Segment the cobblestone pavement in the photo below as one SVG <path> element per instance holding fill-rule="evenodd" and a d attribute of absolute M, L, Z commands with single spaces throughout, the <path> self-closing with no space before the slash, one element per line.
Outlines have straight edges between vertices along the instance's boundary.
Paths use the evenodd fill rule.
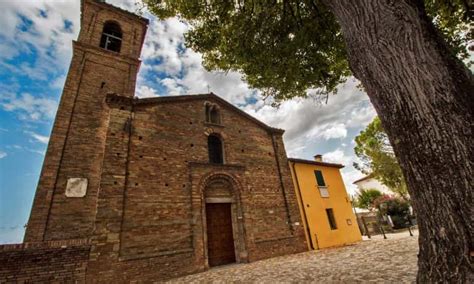
<path fill-rule="evenodd" d="M 350 283 L 367 282 L 390 283 L 413 283 L 416 277 L 418 244 L 416 231 L 414 237 L 410 237 L 408 232 L 394 234 L 388 234 L 386 241 L 380 236 L 375 236 L 371 240 L 365 239 L 360 243 L 345 247 L 306 252 L 292 255 L 273 258 L 246 264 L 237 264 L 213 268 L 205 272 L 174 279 L 168 283 L 257 283 L 302 283 L 307 282 L 330 283 Z"/>

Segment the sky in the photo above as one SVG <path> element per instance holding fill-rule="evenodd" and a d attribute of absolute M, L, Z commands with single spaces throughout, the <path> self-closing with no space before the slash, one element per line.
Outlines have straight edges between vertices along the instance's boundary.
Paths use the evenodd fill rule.
<path fill-rule="evenodd" d="M 24 227 L 28 219 L 50 133 L 72 54 L 72 40 L 76 40 L 80 27 L 80 0 L 0 0 L 0 204 L 0 243 L 19 243 L 23 239 Z M 269 102 L 263 101 L 258 90 L 251 89 L 237 72 L 206 72 L 201 64 L 202 58 L 200 54 L 186 48 L 183 35 L 189 27 L 175 18 L 162 21 L 142 9 L 143 16 L 151 20 L 141 57 L 143 61 L 137 80 L 136 97 L 146 97 L 191 94 L 213 92 L 260 120 L 271 126 L 285 129 L 284 140 L 288 157 L 312 160 L 315 154 L 322 154 L 324 161 L 345 164 L 342 175 L 349 194 L 355 194 L 355 186 L 351 183 L 364 175 L 351 166 L 356 159 L 353 149 L 355 136 L 370 123 L 376 114 L 366 94 L 357 88 L 358 82 L 353 77 L 339 87 L 337 94 L 330 96 L 327 104 L 313 98 L 297 99 L 283 102 L 279 108 L 272 107 Z M 134 12 L 138 10 L 134 0 L 107 0 L 107 2 Z"/>

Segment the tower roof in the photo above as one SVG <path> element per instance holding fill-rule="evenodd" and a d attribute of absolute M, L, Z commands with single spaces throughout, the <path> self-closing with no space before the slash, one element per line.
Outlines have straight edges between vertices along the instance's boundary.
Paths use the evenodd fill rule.
<path fill-rule="evenodd" d="M 112 10 L 116 12 L 118 12 L 128 17 L 131 17 L 142 22 L 146 25 L 150 24 L 148 19 L 136 14 L 126 10 L 120 8 L 108 3 L 104 0 L 81 0 L 81 12 L 83 8 L 85 3 L 87 3 L 100 6 L 106 9 Z"/>

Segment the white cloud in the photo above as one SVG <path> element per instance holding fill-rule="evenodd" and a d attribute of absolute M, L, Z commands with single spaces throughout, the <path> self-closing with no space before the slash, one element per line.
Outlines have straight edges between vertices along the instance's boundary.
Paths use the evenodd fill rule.
<path fill-rule="evenodd" d="M 37 150 L 33 149 L 29 149 L 27 150 L 33 153 L 40 154 L 38 155 L 44 156 L 45 154 L 45 150 Z"/>
<path fill-rule="evenodd" d="M 46 74 L 57 73 L 64 72 L 72 53 L 72 40 L 76 38 L 79 30 L 79 20 L 80 16 L 79 9 L 80 1 L 24 0 L 26 1 L 2 1 L 2 17 L 0 17 L 0 38 L 1 36 L 0 47 L 0 60 L 11 59 L 20 54 L 25 55 L 34 55 L 35 59 L 31 64 L 22 63 L 11 67 L 16 68 L 16 72 L 26 75 L 35 80 L 47 80 Z"/>
<path fill-rule="evenodd" d="M 323 161 L 333 163 L 337 163 L 345 165 L 345 166 L 353 164 L 352 163 L 352 157 L 348 156 L 344 154 L 344 151 L 339 148 L 331 152 L 324 153 L 323 156 Z"/>
<path fill-rule="evenodd" d="M 271 125 L 278 127 L 287 129 L 291 128 L 287 134 L 291 139 L 302 134 L 313 133 L 309 136 L 321 135 L 314 131 L 314 127 L 318 126 L 321 129 L 327 129 L 347 121 L 352 110 L 358 107 L 362 103 L 368 102 L 368 97 L 364 94 L 352 88 L 357 83 L 353 80 L 350 80 L 341 86 L 337 94 L 330 96 L 327 104 L 324 104 L 319 101 L 312 98 L 303 99 L 299 98 L 283 102 L 279 108 L 274 108 L 269 105 L 263 105 L 259 108 L 245 108 L 245 110 Z"/>
<path fill-rule="evenodd" d="M 183 33 L 188 29 L 188 26 L 176 18 L 170 18 L 163 21 L 152 21 L 149 27 L 146 39 L 142 53 L 142 56 L 148 60 L 160 60 L 161 64 L 153 65 L 153 71 L 166 73 L 170 76 L 178 76 L 183 68 L 184 37 Z"/>
<path fill-rule="evenodd" d="M 28 134 L 32 137 L 37 141 L 41 143 L 46 144 L 49 142 L 49 138 L 48 136 L 44 136 L 31 131 L 26 131 L 24 132 Z"/>
<path fill-rule="evenodd" d="M 0 150 L 0 159 L 5 158 L 7 155 L 7 153 L 3 151 Z"/>
<path fill-rule="evenodd" d="M 35 121 L 44 120 L 48 120 L 53 118 L 57 108 L 57 102 L 51 99 L 38 97 L 33 97 L 31 94 L 25 93 L 18 95 L 13 94 L 2 94 L 0 98 L 0 106 L 6 111 L 14 111 L 18 113 L 20 119 L 25 120 Z"/>
<path fill-rule="evenodd" d="M 136 92 L 136 96 L 140 98 L 155 97 L 159 96 L 158 95 L 157 91 L 154 89 L 150 87 L 142 85 L 142 86 L 137 87 Z"/>
<path fill-rule="evenodd" d="M 180 83 L 179 85 L 179 80 L 174 78 L 165 78 L 161 80 L 160 79 L 160 83 L 167 88 L 168 91 L 166 95 L 170 96 L 174 96 L 181 95 L 185 93 L 185 89 Z"/>
<path fill-rule="evenodd" d="M 8 50 L 13 51 L 0 53 L 0 59 L 10 59 L 20 54 L 36 54 L 33 62 L 23 63 L 16 65 L 0 62 L 3 67 L 18 75 L 26 75 L 32 79 L 38 81 L 48 80 L 53 75 L 50 86 L 59 90 L 64 84 L 65 72 L 72 54 L 71 42 L 77 37 L 79 31 L 80 1 L 27 0 L 25 1 L 11 1 L 2 6 L 4 16 L 0 21 L 2 28 L 0 35 L 6 39 L 0 42 L 0 50 Z M 241 81 L 241 74 L 235 72 L 223 73 L 206 71 L 202 66 L 202 55 L 184 47 L 184 33 L 190 28 L 187 24 L 177 18 L 170 18 L 160 22 L 144 8 L 144 16 L 151 19 L 149 27 L 142 52 L 143 64 L 138 78 L 139 86 L 146 86 L 137 89 L 136 95 L 140 97 L 156 95 L 152 90 L 154 82 L 147 82 L 146 76 L 157 78 L 157 82 L 167 89 L 166 93 L 160 95 L 178 95 L 192 93 L 205 93 L 211 91 L 236 104 L 244 104 L 248 98 L 254 96 L 254 91 L 250 90 L 245 82 Z M 109 3 L 134 12 L 138 9 L 135 0 L 110 0 Z M 66 22 L 73 24 L 66 29 Z"/>
<path fill-rule="evenodd" d="M 347 130 L 344 124 L 342 123 L 341 123 L 331 126 L 323 131 L 321 134 L 322 137 L 326 140 L 340 138 L 345 138 L 347 135 Z"/>
<path fill-rule="evenodd" d="M 56 89 L 61 89 L 65 86 L 66 75 L 64 74 L 57 77 L 51 82 L 50 87 Z"/>
<path fill-rule="evenodd" d="M 21 145 L 7 145 L 6 148 L 15 151 L 26 151 L 34 153 L 45 156 L 45 150 L 40 150 L 32 148 L 20 146 Z M 25 131 L 26 134 L 28 134 L 33 137 L 37 141 L 41 142 L 41 144 L 47 144 L 49 138 L 45 136 L 39 135 L 33 132 L 29 131 Z M 30 142 L 35 143 L 32 139 Z M 43 147 L 42 145 L 39 147 Z"/>
<path fill-rule="evenodd" d="M 363 126 L 364 127 L 367 125 L 375 118 L 376 114 L 375 110 L 371 104 L 367 104 L 367 105 L 357 108 L 356 108 L 351 111 L 350 118 L 346 124 L 350 127 L 359 127 Z"/>
<path fill-rule="evenodd" d="M 349 179 L 361 176 L 351 165 L 355 157 L 352 153 L 353 141 L 350 135 L 364 127 L 374 118 L 375 112 L 366 95 L 356 87 L 358 83 L 354 78 L 342 85 L 335 96 L 330 96 L 327 105 L 311 98 L 304 99 L 298 98 L 282 103 L 279 108 L 274 108 L 259 98 L 257 91 L 250 89 L 238 72 L 208 72 L 202 66 L 202 55 L 184 47 L 183 33 L 190 28 L 187 24 L 175 18 L 160 21 L 153 17 L 145 10 L 143 14 L 151 20 L 142 52 L 143 61 L 137 82 L 136 96 L 143 98 L 164 95 L 176 95 L 213 92 L 234 104 L 240 105 L 244 111 L 272 126 L 285 129 L 284 141 L 289 156 L 309 158 L 315 153 L 326 152 L 325 159 L 332 159 L 347 165 L 342 173 L 349 190 L 352 186 Z M 8 1 L 2 4 L 2 15 L 0 22 L 0 67 L 16 74 L 23 74 L 37 81 L 50 81 L 49 88 L 58 89 L 63 88 L 65 75 L 72 53 L 71 41 L 76 38 L 79 31 L 80 1 L 32 0 Z M 20 95 L 0 94 L 0 107 L 7 111 L 16 111 L 21 119 L 33 121 L 49 120 L 53 118 L 57 105 L 54 100 L 22 92 Z M 134 0 L 107 0 L 112 4 L 131 11 L 135 10 Z M 15 65 L 5 62 L 20 54 L 35 57 L 34 61 Z M 40 143 L 47 143 L 47 136 L 33 136 L 31 131 L 30 136 Z M 26 18 L 31 21 L 30 28 L 21 30 Z M 73 23 L 69 31 L 65 27 L 65 20 Z M 47 17 L 42 16 L 41 11 L 45 11 Z"/>
<path fill-rule="evenodd" d="M 356 88 L 358 82 L 354 79 L 350 79 L 340 86 L 336 95 L 331 95 L 327 104 L 313 98 L 296 98 L 282 103 L 278 109 L 259 101 L 255 104 L 246 105 L 241 109 L 272 126 L 285 129 L 284 139 L 288 155 L 291 156 L 305 158 L 310 158 L 319 151 L 322 146 L 339 145 L 349 134 L 349 130 L 355 130 L 359 131 L 361 127 L 365 127 L 372 118 L 371 114 L 363 117 L 362 113 L 374 113 L 373 108 L 366 94 Z M 350 146 L 344 147 L 348 151 Z M 333 140 L 337 138 L 340 142 Z"/>
<path fill-rule="evenodd" d="M 341 172 L 348 194 L 354 196 L 357 192 L 357 186 L 353 184 L 353 182 L 361 178 L 365 175 L 351 167 L 345 167 Z"/>
<path fill-rule="evenodd" d="M 190 49 L 187 49 L 184 44 L 184 33 L 190 28 L 187 24 L 175 18 L 171 18 L 163 21 L 152 20 L 149 27 L 142 52 L 142 56 L 144 63 L 141 69 L 139 81 L 144 83 L 141 85 L 147 85 L 145 77 L 151 74 L 156 78 L 156 82 L 163 86 L 167 91 L 164 95 L 174 95 L 193 94 L 213 92 L 221 96 L 225 99 L 235 104 L 244 104 L 248 98 L 254 96 L 254 91 L 250 89 L 246 83 L 241 79 L 241 74 L 234 72 L 207 72 L 202 65 L 202 56 Z M 166 76 L 157 76 L 157 74 L 166 74 Z"/>

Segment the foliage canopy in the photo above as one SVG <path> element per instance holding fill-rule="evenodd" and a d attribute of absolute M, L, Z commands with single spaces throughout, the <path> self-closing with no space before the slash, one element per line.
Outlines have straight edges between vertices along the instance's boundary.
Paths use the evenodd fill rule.
<path fill-rule="evenodd" d="M 356 197 L 355 204 L 357 207 L 372 210 L 374 207 L 374 203 L 376 199 L 383 196 L 382 194 L 379 190 L 375 189 L 361 189 L 358 193 Z"/>
<path fill-rule="evenodd" d="M 380 120 L 377 116 L 355 139 L 356 145 L 354 149 L 356 155 L 361 161 L 361 163 L 354 163 L 354 167 L 366 174 L 370 174 L 376 179 L 380 181 L 395 193 L 406 199 L 408 196 L 407 186 L 404 179 L 401 169 L 397 161 L 388 137 L 383 128 Z"/>
<path fill-rule="evenodd" d="M 244 73 L 244 78 L 251 87 L 259 89 L 267 96 L 272 96 L 277 102 L 295 97 L 304 97 L 310 94 L 328 94 L 335 91 L 338 84 L 344 81 L 351 74 L 347 60 L 345 46 L 340 28 L 334 16 L 320 0 L 242 0 L 226 1 L 204 0 L 144 0 L 150 11 L 161 18 L 177 16 L 189 23 L 192 27 L 185 37 L 187 46 L 203 54 L 203 65 L 209 70 L 238 71 Z M 468 25 L 473 16 L 465 0 L 424 0 L 427 12 L 452 48 L 453 53 L 464 59 L 468 56 L 466 49 L 467 41 L 473 37 Z"/>

